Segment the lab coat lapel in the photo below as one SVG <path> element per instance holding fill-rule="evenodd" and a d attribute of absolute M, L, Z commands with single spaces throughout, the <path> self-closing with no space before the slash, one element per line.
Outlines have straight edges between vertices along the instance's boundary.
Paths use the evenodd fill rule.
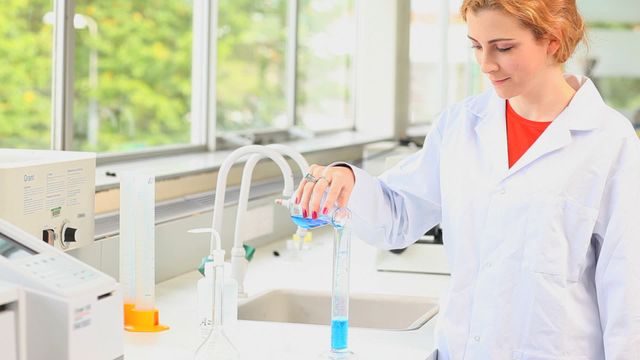
<path fill-rule="evenodd" d="M 475 128 L 482 160 L 489 164 L 494 177 L 499 183 L 544 156 L 568 145 L 572 140 L 572 131 L 587 131 L 597 128 L 600 120 L 593 110 L 604 103 L 593 83 L 587 78 L 568 75 L 566 79 L 578 89 L 569 105 L 549 126 L 536 141 L 510 169 L 508 165 L 508 154 L 505 111 L 506 101 L 498 96 L 493 90 L 487 96 L 468 105 L 468 110 L 478 119 Z"/>
<path fill-rule="evenodd" d="M 528 165 L 531 164 L 545 155 L 560 149 L 571 143 L 572 139 L 572 131 L 589 131 L 597 128 L 600 120 L 595 109 L 604 104 L 603 100 L 592 82 L 587 77 L 577 77 L 569 75 L 565 77 L 569 83 L 577 89 L 576 93 L 566 108 L 553 121 L 534 143 L 510 169 L 507 173 L 507 178 Z"/>
<path fill-rule="evenodd" d="M 571 142 L 571 133 L 568 126 L 568 119 L 565 112 L 562 112 L 547 128 L 525 153 L 516 162 L 508 171 L 507 176 L 508 177 L 519 171 L 521 169 L 547 154 L 562 148 Z"/>
<path fill-rule="evenodd" d="M 478 119 L 475 129 L 478 139 L 480 155 L 485 163 L 489 164 L 493 178 L 499 181 L 505 178 L 508 170 L 508 160 L 505 113 L 505 100 L 500 98 L 493 92 L 489 97 L 486 104 L 476 103 L 472 104 L 469 109 Z"/>

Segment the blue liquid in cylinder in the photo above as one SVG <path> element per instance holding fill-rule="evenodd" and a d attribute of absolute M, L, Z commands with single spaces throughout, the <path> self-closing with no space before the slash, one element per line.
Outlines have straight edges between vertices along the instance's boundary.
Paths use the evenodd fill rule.
<path fill-rule="evenodd" d="M 348 320 L 345 318 L 333 318 L 331 325 L 331 345 L 332 349 L 337 350 L 347 349 L 348 325 Z"/>
<path fill-rule="evenodd" d="M 304 218 L 300 216 L 291 216 L 292 221 L 298 226 L 306 229 L 310 229 L 322 226 L 327 224 L 330 222 L 328 218 L 322 216 L 315 219 L 309 218 Z"/>

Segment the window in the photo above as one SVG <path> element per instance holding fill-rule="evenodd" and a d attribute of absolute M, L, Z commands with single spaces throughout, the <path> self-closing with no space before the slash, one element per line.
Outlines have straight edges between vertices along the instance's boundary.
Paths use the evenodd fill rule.
<path fill-rule="evenodd" d="M 287 118 L 286 101 L 287 0 L 285 0 L 220 0 L 219 5 L 218 23 L 217 97 L 217 131 L 222 133 L 231 131 L 289 127 L 290 123 Z"/>
<path fill-rule="evenodd" d="M 462 0 L 439 1 L 419 0 L 411 0 L 410 47 L 410 85 L 409 116 L 411 124 L 424 123 L 430 123 L 444 108 L 469 96 L 478 93 L 484 89 L 483 76 L 473 57 L 467 37 L 467 27 L 458 13 Z"/>
<path fill-rule="evenodd" d="M 166 145 L 190 144 L 191 140 L 190 108 L 191 94 L 191 59 L 193 3 L 189 0 L 162 1 L 158 0 L 116 0 L 107 2 L 94 0 L 77 0 L 76 5 L 74 23 L 75 32 L 73 149 L 106 152 L 119 152 Z"/>
<path fill-rule="evenodd" d="M 45 149 L 50 147 L 51 100 L 52 48 L 52 26 L 43 21 L 43 17 L 53 8 L 51 0 L 34 0 L 32 1 L 9 1 L 0 6 L 0 57 L 3 61 L 0 71 L 0 128 L 0 147 Z"/>
<path fill-rule="evenodd" d="M 566 66 L 567 72 L 586 75 L 591 78 L 603 97 L 606 103 L 619 111 L 632 121 L 636 130 L 640 136 L 640 70 L 636 61 L 640 56 L 640 15 L 636 22 L 622 22 L 612 19 L 602 22 L 591 21 L 587 17 L 588 41 L 588 49 L 582 44 L 577 50 Z M 623 48 L 625 55 L 620 55 Z"/>
<path fill-rule="evenodd" d="M 223 0 L 215 3 L 205 0 L 116 0 L 105 2 L 94 0 L 34 0 L 4 2 L 0 7 L 0 55 L 10 65 L 0 68 L 0 146 L 16 148 L 49 148 L 123 154 L 142 151 L 152 154 L 178 149 L 201 149 L 216 142 L 210 137 L 217 133 L 279 131 L 295 125 L 314 131 L 353 128 L 353 58 L 355 34 L 354 0 Z M 217 51 L 217 61 L 208 58 L 214 45 Z M 215 116 L 209 97 L 215 91 Z"/>
<path fill-rule="evenodd" d="M 297 125 L 313 131 L 317 131 L 352 128 L 354 123 L 353 114 L 353 54 L 355 47 L 355 26 L 353 1 L 337 0 L 306 0 L 300 2 L 298 40 L 298 60 L 296 105 Z"/>

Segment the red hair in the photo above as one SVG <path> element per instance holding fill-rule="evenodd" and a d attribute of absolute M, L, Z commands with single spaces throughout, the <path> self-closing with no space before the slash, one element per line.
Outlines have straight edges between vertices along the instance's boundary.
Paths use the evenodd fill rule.
<path fill-rule="evenodd" d="M 531 30 L 537 40 L 546 37 L 558 41 L 559 47 L 553 56 L 557 62 L 564 63 L 573 53 L 577 45 L 585 36 L 585 29 L 584 22 L 576 7 L 575 0 L 464 0 L 460 10 L 462 18 L 466 21 L 466 16 L 469 11 L 476 12 L 486 9 L 492 9 L 501 10 L 518 19 L 520 23 Z"/>

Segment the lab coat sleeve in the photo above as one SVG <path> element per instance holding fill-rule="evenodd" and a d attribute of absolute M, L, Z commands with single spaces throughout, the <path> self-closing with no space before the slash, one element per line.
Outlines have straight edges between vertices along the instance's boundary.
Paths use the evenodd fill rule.
<path fill-rule="evenodd" d="M 606 186 L 595 230 L 595 236 L 599 241 L 600 249 L 597 260 L 595 280 L 606 358 L 608 360 L 627 360 L 638 359 L 640 352 L 640 223 L 640 213 L 640 143 L 635 135 L 625 139 L 616 163 L 612 169 Z"/>
<path fill-rule="evenodd" d="M 428 230 L 441 221 L 440 170 L 440 149 L 442 138 L 438 120 L 427 137 L 423 148 L 405 159 L 377 178 L 350 164 L 355 176 L 355 185 L 349 201 L 349 207 L 352 212 L 352 224 L 354 232 L 358 237 L 366 242 L 383 249 L 403 248 L 414 242 Z"/>

